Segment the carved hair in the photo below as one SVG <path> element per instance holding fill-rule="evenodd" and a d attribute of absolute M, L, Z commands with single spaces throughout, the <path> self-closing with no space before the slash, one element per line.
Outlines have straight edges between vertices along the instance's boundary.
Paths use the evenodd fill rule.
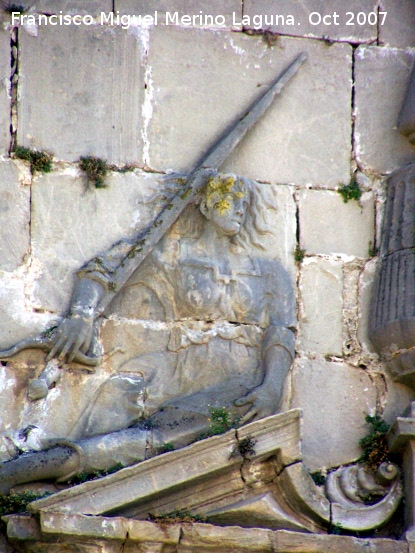
<path fill-rule="evenodd" d="M 246 215 L 244 223 L 239 233 L 234 238 L 235 242 L 243 246 L 251 244 L 263 250 L 266 248 L 260 243 L 260 237 L 271 233 L 268 217 L 268 210 L 277 210 L 275 196 L 271 194 L 271 189 L 269 185 L 261 185 L 248 179 L 239 177 L 246 189 L 248 198 Z"/>
<path fill-rule="evenodd" d="M 276 211 L 276 199 L 270 186 L 265 184 L 259 184 L 249 179 L 231 174 L 224 174 L 219 177 L 224 180 L 229 179 L 235 179 L 235 189 L 243 189 L 245 193 L 244 199 L 247 206 L 245 219 L 240 231 L 237 235 L 231 238 L 232 242 L 243 247 L 252 245 L 265 251 L 265 246 L 261 242 L 261 237 L 272 233 L 268 215 L 270 210 Z M 169 233 L 194 239 L 198 239 L 204 231 L 205 220 L 200 211 L 200 204 L 206 199 L 199 195 L 186 209 L 171 229 Z M 163 178 L 163 192 L 155 194 L 151 199 L 151 203 L 162 200 L 164 202 L 171 199 L 183 185 L 176 175 Z"/>

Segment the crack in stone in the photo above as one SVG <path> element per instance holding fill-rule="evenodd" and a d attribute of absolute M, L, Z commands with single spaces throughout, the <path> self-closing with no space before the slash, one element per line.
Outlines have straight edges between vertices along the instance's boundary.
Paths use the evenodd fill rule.
<path fill-rule="evenodd" d="M 10 142 L 9 155 L 16 148 L 17 121 L 17 108 L 18 86 L 19 68 L 18 64 L 19 62 L 18 58 L 19 48 L 19 29 L 15 27 L 11 30 L 10 49 L 10 61 L 11 65 L 10 82 L 10 97 L 11 101 L 10 108 Z"/>
<path fill-rule="evenodd" d="M 378 371 L 374 372 L 372 368 L 365 371 L 369 378 L 376 392 L 376 414 L 381 416 L 383 413 L 386 406 L 387 399 L 387 394 L 388 390 L 385 376 L 382 372 Z"/>
<path fill-rule="evenodd" d="M 179 536 L 177 544 L 176 553 L 178 553 L 180 548 L 181 542 L 184 537 L 184 534 L 183 527 L 184 526 L 180 525 L 180 529 Z"/>
<path fill-rule="evenodd" d="M 132 319 L 124 317 L 120 317 L 115 314 L 111 314 L 107 317 L 103 316 L 103 321 L 112 321 L 117 323 L 138 324 L 142 324 L 143 326 L 157 330 L 161 330 L 163 329 L 168 330 L 184 323 L 200 323 L 216 327 L 221 324 L 253 328 L 257 328 L 259 331 L 264 330 L 259 324 L 253 323 L 245 323 L 237 321 L 217 319 L 203 319 L 189 318 L 177 319 L 173 321 L 154 320 L 144 319 Z"/>
<path fill-rule="evenodd" d="M 295 289 L 296 297 L 296 315 L 297 321 L 301 321 L 300 314 L 301 316 L 302 307 L 300 286 L 301 282 L 301 270 L 302 264 L 297 262 L 296 277 L 296 285 Z M 299 191 L 295 190 L 293 195 L 294 201 L 296 208 L 296 246 L 300 252 L 300 244 L 301 231 L 300 224 L 300 208 L 299 201 L 298 192 Z"/>
<path fill-rule="evenodd" d="M 123 553 L 125 550 L 126 544 L 127 546 L 127 542 L 129 539 L 129 533 L 127 530 L 125 537 L 125 538 L 122 544 L 121 543 L 120 553 Z"/>
<path fill-rule="evenodd" d="M 377 26 L 376 24 L 377 30 L 376 45 L 379 46 L 380 44 L 380 17 L 381 5 L 380 1 L 377 7 Z"/>
<path fill-rule="evenodd" d="M 241 464 L 239 468 L 240 476 L 242 481 L 244 485 L 247 485 L 247 483 L 243 474 L 243 468 L 246 460 L 247 460 L 245 456 L 243 456 L 244 461 Z M 235 438 L 239 447 L 240 442 L 239 438 L 238 431 L 239 430 L 235 429 Z"/>

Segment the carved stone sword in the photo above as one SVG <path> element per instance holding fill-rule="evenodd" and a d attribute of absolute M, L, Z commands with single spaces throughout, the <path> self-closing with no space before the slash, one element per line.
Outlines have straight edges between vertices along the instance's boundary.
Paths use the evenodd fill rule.
<path fill-rule="evenodd" d="M 199 162 L 187 181 L 186 185 L 175 196 L 157 217 L 152 225 L 143 238 L 138 240 L 127 255 L 116 272 L 113 289 L 105 294 L 97 309 L 97 315 L 102 314 L 115 296 L 175 222 L 186 207 L 195 197 L 199 190 L 205 183 L 205 177 L 204 173 L 206 169 L 217 170 L 269 107 L 274 99 L 290 81 L 307 58 L 306 53 L 301 53 L 261 98 L 256 100 L 248 109 L 246 113 L 215 145 Z"/>

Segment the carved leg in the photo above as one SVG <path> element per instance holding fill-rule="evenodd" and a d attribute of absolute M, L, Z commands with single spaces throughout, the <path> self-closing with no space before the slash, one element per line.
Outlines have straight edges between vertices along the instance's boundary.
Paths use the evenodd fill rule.
<path fill-rule="evenodd" d="M 79 457 L 74 448 L 62 446 L 59 446 L 45 451 L 35 452 L 25 455 L 13 460 L 0 464 L 0 494 L 7 494 L 13 486 L 28 482 L 49 479 L 57 479 L 75 471 L 79 465 Z"/>
<path fill-rule="evenodd" d="M 66 481 L 79 472 L 91 473 L 102 470 L 107 470 L 118 464 L 129 466 L 145 459 L 158 451 L 163 442 L 156 432 L 151 432 L 137 428 L 133 428 L 74 442 L 64 441 L 48 450 L 28 453 L 10 461 L 0 464 L 0 494 L 7 494 L 14 485 L 45 480 L 51 480 Z"/>

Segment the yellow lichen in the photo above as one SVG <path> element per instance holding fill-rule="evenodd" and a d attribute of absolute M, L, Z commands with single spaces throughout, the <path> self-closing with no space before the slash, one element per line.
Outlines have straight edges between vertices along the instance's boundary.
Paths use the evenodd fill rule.
<path fill-rule="evenodd" d="M 214 209 L 218 211 L 220 215 L 223 215 L 228 212 L 231 206 L 231 202 L 227 199 L 223 199 L 218 202 L 216 202 L 213 206 Z"/>
<path fill-rule="evenodd" d="M 220 215 L 224 215 L 230 210 L 232 202 L 235 197 L 241 198 L 245 196 L 244 186 L 242 181 L 231 176 L 222 177 L 218 175 L 209 178 L 203 190 L 207 207 L 212 208 L 218 211 Z"/>

